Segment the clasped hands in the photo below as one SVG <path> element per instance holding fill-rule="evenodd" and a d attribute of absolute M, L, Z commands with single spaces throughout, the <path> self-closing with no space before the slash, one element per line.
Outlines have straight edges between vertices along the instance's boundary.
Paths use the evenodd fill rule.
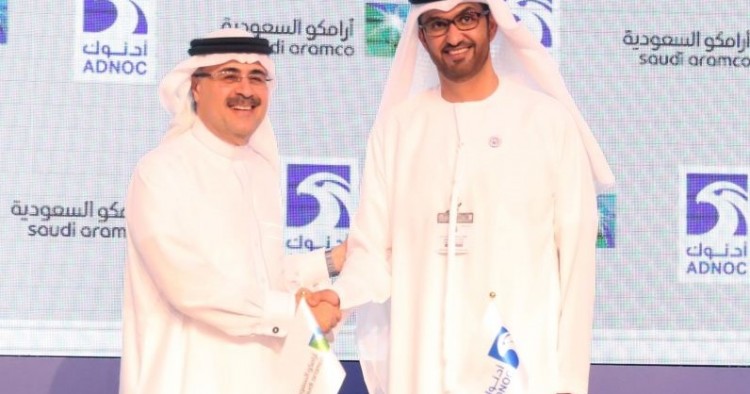
<path fill-rule="evenodd" d="M 327 333 L 338 324 L 341 319 L 340 300 L 337 294 L 332 290 L 322 290 L 313 292 L 303 288 L 297 292 L 296 297 L 297 305 L 303 298 L 307 302 L 318 324 L 323 332 Z"/>

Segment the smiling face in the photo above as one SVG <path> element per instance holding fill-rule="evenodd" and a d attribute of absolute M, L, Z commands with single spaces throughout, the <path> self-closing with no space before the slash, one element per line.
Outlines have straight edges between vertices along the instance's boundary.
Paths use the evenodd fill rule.
<path fill-rule="evenodd" d="M 489 44 L 497 32 L 497 25 L 491 17 L 482 15 L 475 27 L 468 30 L 460 30 L 455 24 L 482 13 L 484 9 L 480 3 L 463 3 L 446 12 L 435 10 L 427 11 L 419 16 L 420 24 L 425 25 L 433 23 L 437 20 L 439 24 L 449 23 L 446 34 L 436 37 L 430 36 L 423 28 L 419 30 L 419 38 L 423 46 L 436 66 L 441 77 L 453 82 L 466 82 L 480 74 L 484 68 L 491 67 L 489 55 Z"/>
<path fill-rule="evenodd" d="M 197 115 L 209 130 L 225 142 L 235 145 L 245 145 L 263 120 L 267 112 L 268 107 L 269 89 L 267 81 L 267 70 L 259 63 L 248 64 L 231 61 L 220 65 L 200 68 L 193 75 L 191 89 L 196 105 Z"/>

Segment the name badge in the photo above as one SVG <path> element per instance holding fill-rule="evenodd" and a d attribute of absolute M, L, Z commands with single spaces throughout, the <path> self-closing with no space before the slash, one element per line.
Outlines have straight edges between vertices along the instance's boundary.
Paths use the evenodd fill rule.
<path fill-rule="evenodd" d="M 461 255 L 468 254 L 470 250 L 471 235 L 473 230 L 474 214 L 470 212 L 458 212 L 457 217 L 455 243 L 455 251 L 456 255 Z M 438 253 L 444 255 L 448 253 L 449 236 L 448 238 L 450 211 L 437 213 L 438 239 Z"/>

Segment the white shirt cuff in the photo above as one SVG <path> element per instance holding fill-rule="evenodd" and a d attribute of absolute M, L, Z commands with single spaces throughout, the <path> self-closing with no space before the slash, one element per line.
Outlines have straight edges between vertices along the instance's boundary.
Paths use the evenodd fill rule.
<path fill-rule="evenodd" d="M 276 291 L 268 291 L 266 294 L 266 298 L 264 308 L 266 320 L 290 320 L 294 318 L 296 307 L 294 295 L 286 292 Z"/>
<path fill-rule="evenodd" d="M 287 262 L 291 265 L 298 286 L 311 288 L 321 284 L 330 283 L 329 277 L 324 254 L 324 250 L 320 249 L 309 253 L 290 255 L 286 256 Z"/>

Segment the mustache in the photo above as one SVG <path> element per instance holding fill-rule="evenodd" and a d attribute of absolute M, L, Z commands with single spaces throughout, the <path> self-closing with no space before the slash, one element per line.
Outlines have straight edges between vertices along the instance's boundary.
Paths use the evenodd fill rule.
<path fill-rule="evenodd" d="M 231 97 L 227 99 L 227 105 L 231 107 L 238 106 L 245 106 L 256 107 L 262 104 L 262 100 L 254 95 L 246 96 L 239 94 L 238 95 Z"/>
<path fill-rule="evenodd" d="M 474 45 L 474 43 L 470 41 L 466 40 L 464 40 L 456 44 L 445 44 L 442 49 L 443 52 L 448 51 L 459 48 L 470 47 Z"/>

